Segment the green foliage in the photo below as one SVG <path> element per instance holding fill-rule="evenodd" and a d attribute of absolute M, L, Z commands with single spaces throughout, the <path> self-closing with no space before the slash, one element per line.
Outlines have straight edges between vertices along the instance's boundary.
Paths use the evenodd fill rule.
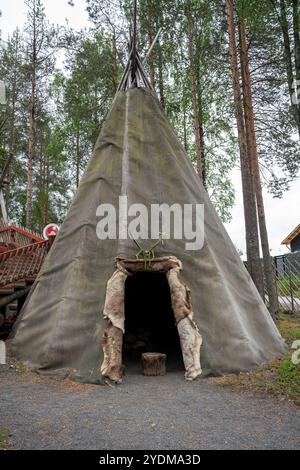
<path fill-rule="evenodd" d="M 296 126 L 292 115 L 288 89 L 286 65 L 279 10 L 279 1 L 263 1 L 255 0 L 250 2 L 245 0 L 236 0 L 237 10 L 239 17 L 245 19 L 248 35 L 251 73 L 255 111 L 257 141 L 263 179 L 265 185 L 273 196 L 281 198 L 289 188 L 292 181 L 298 176 L 300 165 L 300 149 Z M 289 16 L 289 32 L 292 43 L 293 32 L 292 27 L 292 20 Z M 288 9 L 291 2 L 285 2 Z"/>
<path fill-rule="evenodd" d="M 34 226 L 41 226 L 48 220 L 60 222 L 63 218 L 90 155 L 122 74 L 128 52 L 127 41 L 132 24 L 132 1 L 86 0 L 91 27 L 87 30 L 75 31 L 63 26 L 59 31 L 48 23 L 44 13 L 43 1 L 37 0 L 37 39 L 39 46 L 39 55 L 37 89 L 37 129 L 34 162 L 34 176 L 33 199 Z M 235 197 L 229 174 L 238 160 L 232 85 L 228 56 L 228 42 L 223 2 L 219 0 L 139 0 L 138 5 L 138 48 L 143 58 L 156 32 L 161 29 L 160 37 L 147 61 L 146 70 L 154 73 L 155 87 L 168 116 L 193 163 L 195 159 L 194 123 L 186 13 L 188 4 L 191 10 L 194 37 L 192 55 L 195 68 L 198 106 L 203 135 L 203 148 L 206 168 L 208 193 L 222 219 L 228 222 Z M 280 23 L 278 19 L 277 2 L 235 0 L 236 12 L 246 23 L 250 46 L 249 50 L 258 146 L 263 179 L 270 192 L 279 198 L 297 175 L 300 164 L 299 144 L 295 138 L 295 128 L 290 109 Z M 0 114 L 0 171 L 6 160 L 12 142 L 14 156 L 10 173 L 10 184 L 6 191 L 10 218 L 24 224 L 26 198 L 29 106 L 32 71 L 31 48 L 33 0 L 26 0 L 29 15 L 24 32 L 17 31 L 6 41 L 0 42 L 0 79 L 5 79 L 7 90 L 7 105 Z"/>
<path fill-rule="evenodd" d="M 295 318 L 291 318 L 288 314 L 282 314 L 277 324 L 279 330 L 284 339 L 290 344 L 295 340 L 300 339 L 300 323 L 299 319 Z"/>
<path fill-rule="evenodd" d="M 113 67 L 112 63 L 113 59 L 111 39 L 103 33 L 99 32 L 81 41 L 75 55 L 67 53 L 67 70 L 69 74 L 66 78 L 62 73 L 55 74 L 51 94 L 61 118 L 56 121 L 64 141 L 63 151 L 68 156 L 66 160 L 71 178 L 71 188 L 77 188 L 80 177 L 89 159 L 98 136 L 99 130 L 109 109 L 110 104 L 114 94 L 114 83 L 111 72 Z M 115 81 L 120 78 L 120 67 L 117 67 Z M 65 37 L 65 41 L 69 39 Z"/>
<path fill-rule="evenodd" d="M 281 316 L 281 319 L 277 322 L 277 326 L 281 334 L 285 340 L 288 346 L 288 350 L 285 356 L 281 359 L 275 360 L 267 364 L 256 371 L 249 373 L 242 373 L 236 376 L 230 376 L 219 380 L 220 385 L 244 390 L 248 392 L 255 392 L 284 397 L 293 401 L 295 404 L 300 405 L 300 365 L 294 365 L 291 359 L 293 351 L 290 347 L 294 340 L 300 339 L 300 318 L 286 314 Z"/>
<path fill-rule="evenodd" d="M 220 56 L 224 56 L 225 31 L 223 21 L 223 12 L 219 2 L 192 1 L 192 6 L 196 40 L 194 58 L 197 71 L 197 77 L 200 117 L 204 131 L 208 191 L 222 219 L 226 221 L 230 219 L 230 210 L 234 202 L 234 191 L 228 175 L 238 155 L 232 127 L 233 116 L 229 90 L 230 78 L 229 70 L 224 59 L 220 61 Z M 150 76 L 150 69 L 154 69 L 155 88 L 168 116 L 193 163 L 195 163 L 195 145 L 189 64 L 187 49 L 187 29 L 185 13 L 186 1 L 156 0 L 140 0 L 138 4 L 138 48 L 141 55 L 145 55 L 150 45 L 150 36 L 152 40 L 160 28 L 159 40 L 154 47 L 146 65 L 146 70 Z M 119 55 L 124 58 L 127 54 L 125 41 L 118 41 L 119 37 L 123 38 L 129 29 L 132 21 L 132 1 L 124 1 L 120 7 L 107 1 L 87 0 L 87 5 L 90 18 L 94 25 L 103 25 L 108 32 L 116 35 Z M 210 54 L 213 47 L 215 54 Z M 120 17 L 125 19 L 120 21 Z"/>
<path fill-rule="evenodd" d="M 278 286 L 279 291 L 280 295 L 284 296 L 288 296 L 292 295 L 295 297 L 300 298 L 300 275 L 295 274 L 291 274 L 283 277 L 279 279 Z"/>
<path fill-rule="evenodd" d="M 0 449 L 6 449 L 8 444 L 8 439 L 10 434 L 8 429 L 5 427 L 0 426 Z"/>
<path fill-rule="evenodd" d="M 292 399 L 296 404 L 300 405 L 300 375 L 299 364 L 295 365 L 292 363 L 290 353 L 285 358 L 280 361 L 277 366 L 277 376 L 275 381 L 268 381 L 266 385 L 269 392 L 281 395 L 285 395 Z"/>
<path fill-rule="evenodd" d="M 282 360 L 277 362 L 271 369 L 272 373 L 272 376 L 264 379 L 263 375 L 260 380 L 257 384 L 257 390 L 264 390 L 271 394 L 285 396 L 294 401 L 295 404 L 300 405 L 300 374 L 299 365 L 294 365 L 291 360 L 291 356 L 289 352 Z"/>
<path fill-rule="evenodd" d="M 278 368 L 278 381 L 279 387 L 290 387 L 293 393 L 297 392 L 300 400 L 300 375 L 299 366 L 292 363 L 290 355 L 287 355 L 281 362 Z"/>

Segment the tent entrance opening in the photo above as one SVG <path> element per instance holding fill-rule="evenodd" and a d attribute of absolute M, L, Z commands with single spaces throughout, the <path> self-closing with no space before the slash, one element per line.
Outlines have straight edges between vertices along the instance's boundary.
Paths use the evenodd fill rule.
<path fill-rule="evenodd" d="M 174 369 L 183 369 L 182 355 L 178 331 L 175 322 L 174 314 L 171 303 L 170 289 L 167 278 L 165 273 L 142 272 L 138 272 L 126 278 L 125 289 L 125 333 L 123 343 L 123 360 L 126 365 L 140 365 L 141 354 L 145 352 L 158 352 L 167 354 L 167 370 Z"/>

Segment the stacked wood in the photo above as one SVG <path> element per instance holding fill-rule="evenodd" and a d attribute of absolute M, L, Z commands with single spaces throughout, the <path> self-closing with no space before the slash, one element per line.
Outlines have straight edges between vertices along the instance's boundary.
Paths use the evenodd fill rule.
<path fill-rule="evenodd" d="M 147 376 L 161 376 L 166 374 L 166 354 L 158 353 L 152 353 L 148 352 L 150 353 L 143 353 L 142 356 L 142 362 L 143 374 Z"/>

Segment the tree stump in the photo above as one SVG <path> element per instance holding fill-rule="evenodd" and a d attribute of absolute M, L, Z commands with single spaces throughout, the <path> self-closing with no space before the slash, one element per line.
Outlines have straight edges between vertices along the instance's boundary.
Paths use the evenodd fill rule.
<path fill-rule="evenodd" d="M 143 353 L 142 356 L 142 362 L 143 374 L 147 376 L 161 376 L 166 374 L 166 354 L 158 353 L 152 353 L 148 352 L 150 353 Z"/>

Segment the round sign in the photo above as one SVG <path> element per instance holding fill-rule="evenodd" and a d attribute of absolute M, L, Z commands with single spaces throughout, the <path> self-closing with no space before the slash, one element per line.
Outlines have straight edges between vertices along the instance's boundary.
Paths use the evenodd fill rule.
<path fill-rule="evenodd" d="M 51 223 L 47 225 L 46 225 L 44 229 L 43 230 L 43 238 L 46 240 L 50 239 L 49 238 L 49 236 L 56 236 L 59 230 L 59 228 L 57 224 Z"/>

